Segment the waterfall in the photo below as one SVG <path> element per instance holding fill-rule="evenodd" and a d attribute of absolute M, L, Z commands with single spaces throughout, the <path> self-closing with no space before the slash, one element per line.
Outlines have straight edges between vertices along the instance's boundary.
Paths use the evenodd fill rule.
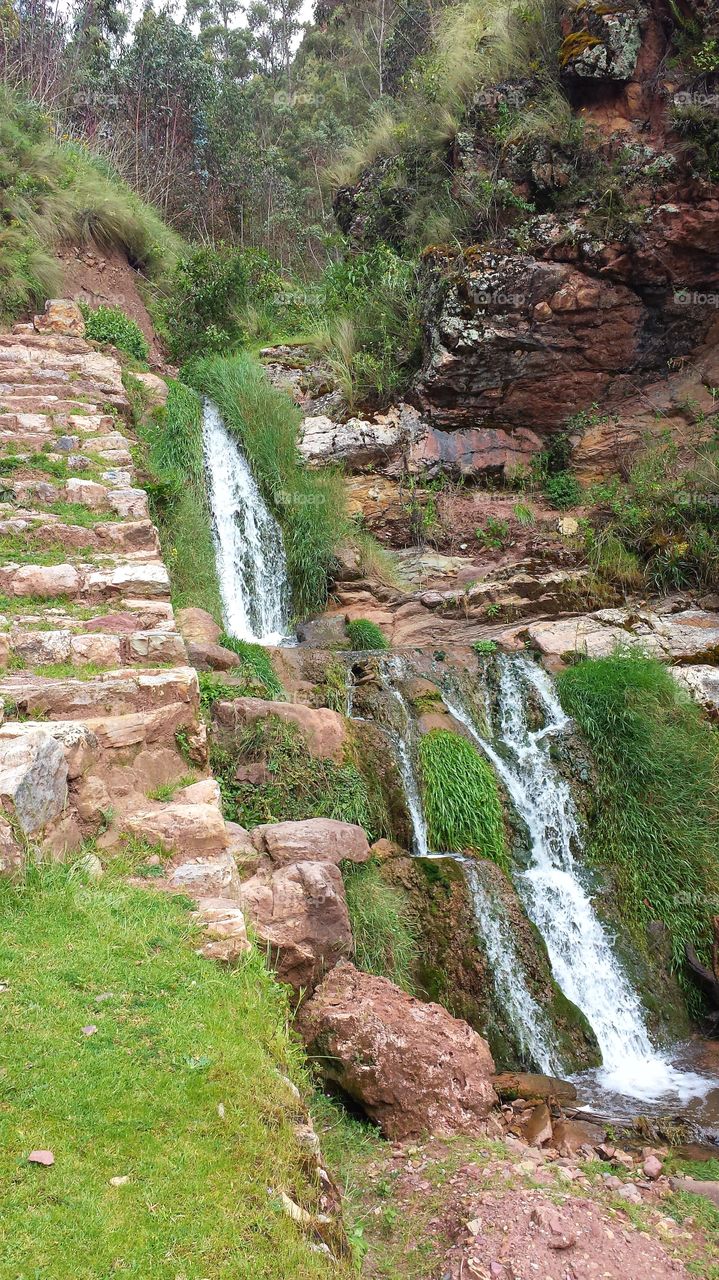
<path fill-rule="evenodd" d="M 491 970 L 497 997 L 516 1036 L 522 1057 L 532 1063 L 544 1074 L 558 1076 L 563 1072 L 550 1021 L 529 990 L 521 960 L 515 945 L 510 922 L 500 903 L 490 894 L 482 883 L 476 865 L 468 859 L 463 859 L 462 864 L 470 892 L 475 920 L 480 940 L 483 944 Z"/>
<path fill-rule="evenodd" d="M 584 1013 L 595 1033 L 602 1055 L 601 1084 L 608 1091 L 650 1101 L 672 1094 L 682 1101 L 705 1092 L 709 1083 L 694 1074 L 677 1072 L 651 1045 L 640 1002 L 614 954 L 610 940 L 581 881 L 573 850 L 581 847 L 579 824 L 570 788 L 553 763 L 550 752 L 551 736 L 561 734 L 569 724 L 547 674 L 528 659 L 499 657 L 499 720 L 497 731 L 501 753 L 480 735 L 466 709 L 451 694 L 444 697 L 448 710 L 463 725 L 492 762 L 530 836 L 532 861 L 528 869 L 514 877 L 528 913 L 545 940 L 555 980 L 568 998 Z M 532 732 L 527 721 L 527 700 L 533 693 L 544 711 L 545 728 Z"/>
<path fill-rule="evenodd" d="M 284 547 L 280 527 L 263 500 L 246 459 L 236 441 L 226 429 L 216 406 L 206 400 L 203 415 L 203 441 L 208 478 L 217 569 L 226 626 L 229 633 L 240 639 L 277 645 L 287 633 L 290 596 Z"/>
<path fill-rule="evenodd" d="M 401 658 L 396 655 L 382 660 L 379 673 L 383 686 L 399 707 L 399 730 L 391 730 L 396 749 L 396 756 L 413 831 L 413 853 L 417 856 L 426 856 L 428 852 L 428 838 L 421 797 L 421 790 L 415 767 L 413 718 L 409 707 L 397 682 L 404 674 L 404 666 Z"/>

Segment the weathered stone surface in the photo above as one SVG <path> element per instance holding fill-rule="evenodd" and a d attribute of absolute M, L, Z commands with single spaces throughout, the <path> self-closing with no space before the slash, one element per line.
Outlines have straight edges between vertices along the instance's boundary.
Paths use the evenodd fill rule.
<path fill-rule="evenodd" d="M 708 714 L 712 719 L 719 720 L 719 666 L 698 665 L 672 668 L 672 673 L 675 679 L 683 686 Z"/>
<path fill-rule="evenodd" d="M 46 826 L 62 813 L 66 801 L 68 770 L 63 749 L 46 730 L 35 725 L 9 723 L 0 727 L 0 802 L 6 810 L 14 815 L 25 833 L 31 835 Z"/>
<path fill-rule="evenodd" d="M 496 1098 L 491 1082 L 493 1064 L 487 1043 L 465 1023 L 457 1020 L 436 1004 L 425 1004 L 407 995 L 388 980 L 359 972 L 350 963 L 337 964 L 299 1015 L 299 1027 L 311 1054 L 316 1056 L 320 1069 L 361 1106 L 389 1138 L 400 1139 L 425 1134 L 480 1133 Z"/>
<path fill-rule="evenodd" d="M 168 878 L 168 887 L 174 891 L 184 893 L 197 900 L 205 898 L 218 898 L 239 903 L 241 889 L 239 876 L 232 856 L 226 851 L 211 857 L 199 857 L 174 867 Z"/>
<path fill-rule="evenodd" d="M 167 850 L 184 856 L 211 857 L 225 849 L 226 841 L 224 821 L 216 804 L 175 802 L 164 805 L 158 804 L 125 817 L 123 821 L 123 829 L 152 843 L 159 843 Z"/>
<path fill-rule="evenodd" d="M 44 313 L 33 318 L 33 329 L 39 333 L 53 333 L 83 338 L 85 333 L 85 323 L 79 307 L 76 303 L 66 299 L 51 299 L 46 302 Z"/>
<path fill-rule="evenodd" d="M 188 607 L 178 611 L 176 617 L 178 626 L 184 638 L 188 642 L 206 643 L 212 645 L 216 645 L 221 634 L 221 628 L 210 614 L 200 608 Z"/>
<path fill-rule="evenodd" d="M 236 901 L 220 898 L 200 898 L 194 920 L 203 927 L 206 940 L 199 949 L 199 953 L 209 959 L 226 963 L 234 963 L 252 948 L 248 939 L 243 912 Z"/>
<path fill-rule="evenodd" d="M 213 778 L 202 779 L 183 788 L 176 793 L 175 800 L 183 804 L 206 804 L 213 805 L 219 810 L 221 806 L 221 794 L 218 782 Z"/>
<path fill-rule="evenodd" d="M 206 671 L 230 671 L 237 667 L 240 660 L 234 652 L 220 645 L 211 643 L 205 641 L 187 640 L 187 651 L 190 662 L 199 670 Z"/>
<path fill-rule="evenodd" d="M 339 423 L 324 415 L 304 418 L 301 430 L 300 451 L 307 462 L 314 464 L 342 461 L 351 470 L 360 470 L 370 467 L 383 470 L 401 465 L 401 460 L 411 441 L 421 432 L 423 424 L 417 411 L 407 404 L 399 404 L 383 415 L 378 415 L 371 420 L 355 418 Z"/>
<path fill-rule="evenodd" d="M 19 876 L 23 871 L 25 864 L 25 853 L 15 838 L 11 825 L 4 817 L 0 817 L 0 876 L 9 877 Z"/>
<path fill-rule="evenodd" d="M 594 658 L 607 656 L 619 645 L 640 649 L 662 660 L 686 663 L 698 663 L 719 658 L 719 614 L 696 609 L 662 615 L 648 610 L 605 609 L 592 614 L 546 622 L 531 623 L 525 630 L 531 644 L 554 666 L 568 655 L 579 653 Z"/>
<path fill-rule="evenodd" d="M 277 702 L 251 698 L 239 698 L 229 702 L 217 702 L 213 708 L 213 717 L 218 741 L 225 744 L 249 724 L 273 715 L 286 723 L 296 725 L 305 738 L 309 752 L 317 758 L 341 760 L 346 740 L 346 731 L 343 719 L 340 715 L 326 708 L 315 709 L 301 704 Z"/>
<path fill-rule="evenodd" d="M 311 992 L 325 973 L 342 958 L 351 954 L 353 943 L 342 878 L 337 866 L 327 863 L 301 862 L 275 868 L 264 866 L 241 886 L 241 899 L 246 918 L 261 946 L 267 947 L 279 980 L 289 985 L 297 992 Z"/>
<path fill-rule="evenodd" d="M 192 668 L 180 667 L 159 671 L 145 671 L 121 670 L 100 674 L 90 681 L 75 679 L 58 679 L 14 673 L 0 681 L 0 695 L 12 700 L 22 714 L 41 713 L 55 719 L 83 719 L 121 716 L 134 712 L 150 713 L 177 703 L 196 708 L 199 704 L 199 691 L 196 672 Z"/>
<path fill-rule="evenodd" d="M 77 569 L 71 565 L 37 565 L 30 564 L 21 566 L 13 565 L 0 566 L 0 591 L 18 597 L 44 597 L 75 596 L 79 590 L 81 579 Z"/>
<path fill-rule="evenodd" d="M 493 1077 L 493 1085 L 500 1099 L 511 1101 L 519 1097 L 528 1101 L 537 1100 L 543 1101 L 554 1100 L 562 1104 L 570 1103 L 577 1100 L 577 1090 L 571 1082 L 557 1078 L 534 1073 L 516 1072 L 503 1072 Z"/>
<path fill-rule="evenodd" d="M 151 372 L 139 372 L 134 375 L 137 381 L 139 381 L 143 387 L 150 403 L 153 406 L 165 405 L 167 400 L 168 392 L 168 386 L 166 380 Z"/>
<path fill-rule="evenodd" d="M 608 5 L 605 0 L 582 0 L 582 2 L 565 6 L 563 25 L 564 38 L 559 55 L 562 74 L 568 79 L 621 82 L 630 80 L 634 73 L 642 44 L 642 36 L 649 14 L 649 7 L 640 0 L 620 0 Z"/>
<path fill-rule="evenodd" d="M 310 861 L 317 862 L 330 862 L 336 865 L 343 861 L 364 862 L 369 859 L 370 851 L 366 835 L 361 827 L 330 819 L 318 818 L 295 822 L 289 822 L 259 826 L 251 832 L 252 843 L 259 852 L 267 854 L 275 864 Z"/>

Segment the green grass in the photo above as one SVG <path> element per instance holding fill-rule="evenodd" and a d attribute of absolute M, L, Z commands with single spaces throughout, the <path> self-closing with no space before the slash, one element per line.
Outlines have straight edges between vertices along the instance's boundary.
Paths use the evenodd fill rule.
<path fill-rule="evenodd" d="M 355 651 L 376 651 L 389 649 L 389 643 L 378 625 L 368 619 L 354 619 L 347 624 L 347 632 L 349 637 L 351 649 Z"/>
<path fill-rule="evenodd" d="M 253 723 L 239 736 L 231 752 L 215 749 L 212 755 L 212 767 L 222 789 L 226 817 L 250 828 L 263 823 L 302 820 L 315 817 L 325 817 L 361 825 L 372 840 L 385 834 L 385 820 L 376 803 L 372 801 L 367 781 L 349 753 L 341 764 L 329 759 L 317 759 L 310 754 L 304 737 L 297 726 L 285 723 L 274 715 Z M 267 770 L 269 780 L 257 786 L 234 781 L 235 770 L 240 763 L 262 763 Z"/>
<path fill-rule="evenodd" d="M 415 976 L 419 963 L 419 953 L 417 929 L 407 894 L 383 879 L 380 866 L 376 862 L 348 865 L 343 872 L 347 903 L 355 946 L 354 960 L 358 968 L 370 973 L 386 977 L 408 992 L 415 993 Z"/>
<path fill-rule="evenodd" d="M 493 770 L 469 741 L 454 732 L 439 729 L 422 736 L 419 749 L 423 788 L 424 806 L 430 846 L 439 851 L 470 853 L 478 857 L 493 859 L 506 873 L 510 870 L 505 836 L 502 806 Z"/>
<path fill-rule="evenodd" d="M 637 935 L 648 922 L 661 919 L 671 931 L 674 964 L 682 975 L 685 943 L 691 942 L 706 961 L 709 957 L 711 935 L 710 918 L 715 908 L 719 875 L 719 735 L 662 664 L 645 656 L 620 651 L 611 657 L 579 663 L 559 676 L 559 691 L 563 707 L 575 719 L 592 749 L 596 768 L 596 808 L 587 855 L 597 864 L 611 869 L 616 883 L 618 909 Z"/>
<path fill-rule="evenodd" d="M 195 955 L 196 941 L 187 901 L 128 887 L 110 877 L 89 886 L 65 866 L 35 870 L 20 888 L 0 882 L 0 972 L 8 988 L 0 998 L 3 1042 L 0 1165 L 3 1187 L 3 1277 L 53 1276 L 53 1280 L 106 1280 L 110 1276 L 155 1280 L 259 1280 L 327 1280 L 347 1274 L 341 1265 L 314 1252 L 278 1203 L 282 1191 L 313 1212 L 318 1202 L 291 1124 L 297 1107 L 279 1072 L 301 1077 L 301 1063 L 287 1030 L 287 1003 L 256 952 L 231 972 Z M 43 1169 L 26 1163 L 30 1151 L 40 1148 L 54 1151 L 55 1166 Z M 109 1185 L 116 1176 L 130 1179 L 122 1186 Z M 82 1035 L 87 1025 L 98 1026 L 95 1035 Z"/>
<path fill-rule="evenodd" d="M 85 304 L 79 303 L 85 322 L 85 333 L 88 340 L 111 345 L 142 362 L 147 360 L 149 353 L 149 345 L 142 331 L 136 322 L 129 318 L 120 307 L 110 307 L 102 305 L 92 309 Z"/>
<path fill-rule="evenodd" d="M 295 614 L 301 618 L 323 611 L 336 549 L 349 532 L 340 473 L 331 470 L 313 471 L 303 467 L 298 450 L 298 436 L 302 413 L 286 394 L 271 386 L 260 365 L 247 354 L 226 357 L 210 357 L 194 360 L 187 373 L 193 385 L 217 405 L 226 427 L 243 448 L 263 496 L 282 527 Z"/>
<path fill-rule="evenodd" d="M 61 273 L 54 251 L 63 244 L 80 245 L 94 243 L 107 250 L 115 248 L 125 253 L 132 265 L 152 276 L 172 268 L 182 243 L 149 205 L 143 203 L 120 179 L 110 173 L 106 164 L 77 142 L 54 142 L 52 120 L 42 109 L 1 88 L 0 93 L 0 196 L 4 222 L 0 232 L 0 320 L 8 323 L 32 308 L 38 308 L 61 287 Z"/>
<path fill-rule="evenodd" d="M 164 559 L 171 578 L 173 603 L 176 609 L 191 606 L 202 608 L 220 622 L 222 612 L 205 476 L 202 440 L 202 405 L 195 391 L 178 381 L 169 380 L 167 405 L 147 413 L 141 385 L 129 374 L 124 378 L 131 398 L 135 428 L 144 448 L 144 464 L 149 474 L 147 485 L 153 517 L 158 528 Z"/>
<path fill-rule="evenodd" d="M 223 632 L 218 642 L 221 646 L 235 653 L 240 660 L 237 669 L 232 673 L 245 681 L 248 688 L 252 690 L 252 695 L 273 700 L 284 700 L 286 696 L 282 683 L 273 666 L 271 658 L 262 645 L 238 639 Z"/>

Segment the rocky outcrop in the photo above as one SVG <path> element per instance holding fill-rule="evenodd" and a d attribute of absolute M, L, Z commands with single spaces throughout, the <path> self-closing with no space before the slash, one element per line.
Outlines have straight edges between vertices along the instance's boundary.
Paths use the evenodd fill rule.
<path fill-rule="evenodd" d="M 385 979 L 362 973 L 347 962 L 336 966 L 300 1013 L 299 1027 L 311 1054 L 315 1056 L 320 1070 L 363 1108 L 389 1138 L 399 1139 L 426 1134 L 481 1133 L 496 1098 L 491 1082 L 493 1063 L 487 1044 L 468 1025 L 453 1018 L 440 1006 L 417 1001 Z"/>
<path fill-rule="evenodd" d="M 220 745 L 231 745 L 239 733 L 250 724 L 272 717 L 296 727 L 302 734 L 310 752 L 314 757 L 341 760 L 346 743 L 346 730 L 343 716 L 327 708 L 314 709 L 298 703 L 274 702 L 261 699 L 241 697 L 230 702 L 220 701 L 213 706 L 214 733 Z"/>
<path fill-rule="evenodd" d="M 712 666 L 702 664 L 673 668 L 672 673 L 677 681 L 684 687 L 699 704 L 710 718 L 715 721 L 719 721 L 719 665 Z"/>
<path fill-rule="evenodd" d="M 683 664 L 694 664 L 719 660 L 719 615 L 695 608 L 663 613 L 647 609 L 604 609 L 592 614 L 530 624 L 519 632 L 552 668 L 579 655 L 594 658 L 609 656 L 619 645 L 635 648 L 665 661 Z"/>
<path fill-rule="evenodd" d="M 258 851 L 268 855 L 276 865 L 305 861 L 339 863 L 346 861 L 358 863 L 367 861 L 371 855 L 366 833 L 358 826 L 330 819 L 320 818 L 296 822 L 289 822 L 259 826 L 251 832 L 252 843 Z"/>

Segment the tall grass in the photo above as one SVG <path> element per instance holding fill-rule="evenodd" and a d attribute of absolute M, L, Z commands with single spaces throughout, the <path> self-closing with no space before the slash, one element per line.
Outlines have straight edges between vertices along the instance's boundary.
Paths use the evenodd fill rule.
<path fill-rule="evenodd" d="M 192 388 L 173 380 L 168 381 L 169 392 L 166 406 L 145 414 L 141 385 L 130 375 L 126 375 L 126 384 L 131 393 L 136 431 L 145 447 L 145 464 L 149 473 L 147 485 L 153 516 L 157 524 L 164 557 L 171 578 L 173 601 L 176 608 L 192 606 L 204 609 L 220 623 L 222 611 L 205 477 L 202 441 L 202 406 L 199 398 Z"/>
<path fill-rule="evenodd" d="M 502 806 L 495 776 L 490 766 L 470 742 L 455 732 L 439 729 L 426 734 L 420 741 L 420 759 L 425 813 L 430 847 L 440 851 L 470 853 L 478 857 L 492 859 L 508 873 L 510 868 L 506 844 Z"/>
<path fill-rule="evenodd" d="M 596 764 L 596 807 L 588 853 L 597 864 L 610 868 L 616 881 L 618 909 L 635 932 L 651 921 L 662 920 L 671 932 L 674 966 L 681 971 L 686 943 L 692 943 L 704 959 L 709 959 L 711 935 L 710 916 L 719 909 L 719 736 L 661 663 L 638 654 L 619 652 L 607 658 L 582 662 L 559 676 L 559 692 L 564 709 L 575 719 L 591 746 Z"/>
<path fill-rule="evenodd" d="M 355 947 L 354 958 L 358 967 L 366 972 L 388 978 L 409 993 L 415 993 L 415 976 L 419 961 L 417 924 L 412 912 L 408 896 L 403 890 L 386 882 L 377 863 L 370 862 L 362 865 L 348 865 L 344 873 L 345 890 Z"/>
<path fill-rule="evenodd" d="M 205 357 L 188 366 L 187 375 L 195 387 L 217 405 L 226 427 L 243 448 L 261 492 L 282 527 L 295 614 L 300 617 L 323 611 L 336 549 L 349 532 L 341 475 L 334 470 L 310 471 L 303 464 L 297 448 L 301 413 L 287 395 L 271 385 L 260 365 L 246 353 L 227 357 Z"/>
<path fill-rule="evenodd" d="M 0 209 L 4 226 L 0 234 L 0 319 L 7 322 L 58 290 L 62 278 L 53 251 L 62 244 L 95 244 L 104 250 L 121 249 L 132 265 L 149 275 L 157 275 L 174 265 L 181 242 L 151 207 L 140 200 L 123 181 L 85 147 L 71 142 L 57 143 L 52 136 L 52 120 L 37 107 L 27 103 L 0 86 Z"/>

